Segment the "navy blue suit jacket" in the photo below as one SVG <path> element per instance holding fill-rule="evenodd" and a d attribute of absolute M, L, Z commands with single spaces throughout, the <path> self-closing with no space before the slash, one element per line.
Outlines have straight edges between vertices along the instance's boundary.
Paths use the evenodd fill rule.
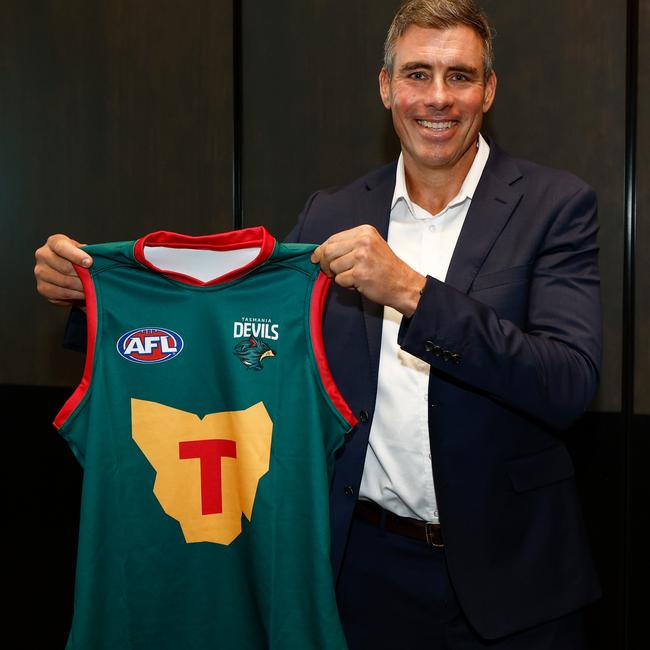
<path fill-rule="evenodd" d="M 571 459 L 559 434 L 588 408 L 597 387 L 601 350 L 601 323 L 597 261 L 595 193 L 575 176 L 508 157 L 492 142 L 490 156 L 473 199 L 444 283 L 430 277 L 414 317 L 403 321 L 399 336 L 402 348 L 430 364 L 429 423 L 433 471 L 451 581 L 469 621 L 484 638 L 496 638 L 576 610 L 599 596 L 599 588 L 585 536 Z M 376 395 L 383 308 L 348 290 L 332 285 L 324 321 L 325 344 L 333 377 L 361 422 L 338 456 L 331 497 L 332 559 L 336 573 L 340 568 L 362 473 Z M 288 240 L 320 243 L 333 233 L 366 223 L 374 226 L 386 238 L 397 165 L 393 163 L 343 188 L 312 194 Z"/>

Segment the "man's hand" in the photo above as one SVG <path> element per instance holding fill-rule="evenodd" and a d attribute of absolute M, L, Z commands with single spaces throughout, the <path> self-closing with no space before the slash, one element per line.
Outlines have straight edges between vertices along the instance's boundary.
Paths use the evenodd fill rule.
<path fill-rule="evenodd" d="M 413 316 L 420 297 L 420 292 L 426 284 L 426 278 L 417 272 L 396 256 L 374 227 L 367 224 L 333 235 L 317 248 L 312 255 L 312 261 L 320 264 L 322 271 L 340 286 L 356 290 L 375 303 L 392 307 L 407 317 Z"/>
<path fill-rule="evenodd" d="M 69 305 L 83 303 L 85 299 L 82 284 L 73 267 L 73 263 L 86 268 L 92 266 L 92 257 L 80 250 L 82 244 L 61 234 L 57 234 L 49 237 L 46 243 L 35 252 L 36 263 L 34 271 L 38 293 L 54 304 Z"/>

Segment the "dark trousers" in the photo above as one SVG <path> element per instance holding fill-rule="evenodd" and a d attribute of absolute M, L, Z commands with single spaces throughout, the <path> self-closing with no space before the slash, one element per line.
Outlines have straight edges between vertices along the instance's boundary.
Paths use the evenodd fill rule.
<path fill-rule="evenodd" d="M 586 650 L 583 631 L 582 613 L 576 613 L 498 640 L 485 641 L 474 631 L 461 610 L 448 577 L 444 550 L 393 533 L 355 518 L 337 587 L 337 595 L 341 619 L 350 650 L 474 650 L 491 647 L 495 650 Z"/>

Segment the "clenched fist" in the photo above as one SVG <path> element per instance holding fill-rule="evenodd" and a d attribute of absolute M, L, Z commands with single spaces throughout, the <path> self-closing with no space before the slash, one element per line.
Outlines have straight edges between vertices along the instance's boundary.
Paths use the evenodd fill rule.
<path fill-rule="evenodd" d="M 73 263 L 87 268 L 92 265 L 92 257 L 80 250 L 80 243 L 62 234 L 57 234 L 49 237 L 46 243 L 35 252 L 36 263 L 34 271 L 38 293 L 54 304 L 70 305 L 84 302 L 85 298 L 82 285 L 72 265 Z"/>
<path fill-rule="evenodd" d="M 409 318 L 414 313 L 426 282 L 426 277 L 418 273 L 393 253 L 387 243 L 371 225 L 363 225 L 333 235 L 317 248 L 312 255 L 312 261 L 320 264 L 322 271 L 336 282 L 340 286 L 356 290 L 375 303 L 392 307 Z"/>

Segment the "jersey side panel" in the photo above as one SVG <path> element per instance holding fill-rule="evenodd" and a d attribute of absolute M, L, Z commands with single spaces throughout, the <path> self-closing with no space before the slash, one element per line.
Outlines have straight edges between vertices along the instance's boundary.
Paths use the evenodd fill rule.
<path fill-rule="evenodd" d="M 332 280 L 319 271 L 311 292 L 311 297 L 309 301 L 309 332 L 311 347 L 318 374 L 322 383 L 328 401 L 344 421 L 348 431 L 357 424 L 357 420 L 335 383 L 329 368 L 324 345 L 322 330 L 323 315 L 328 293 L 331 285 Z"/>
<path fill-rule="evenodd" d="M 53 423 L 55 427 L 67 441 L 78 460 L 83 466 L 83 452 L 77 442 L 68 436 L 66 424 L 74 417 L 81 408 L 91 388 L 97 335 L 99 329 L 97 295 L 94 283 L 90 271 L 82 267 L 74 265 L 74 267 L 82 283 L 86 300 L 87 338 L 86 356 L 82 378 L 79 384 L 56 416 Z"/>

